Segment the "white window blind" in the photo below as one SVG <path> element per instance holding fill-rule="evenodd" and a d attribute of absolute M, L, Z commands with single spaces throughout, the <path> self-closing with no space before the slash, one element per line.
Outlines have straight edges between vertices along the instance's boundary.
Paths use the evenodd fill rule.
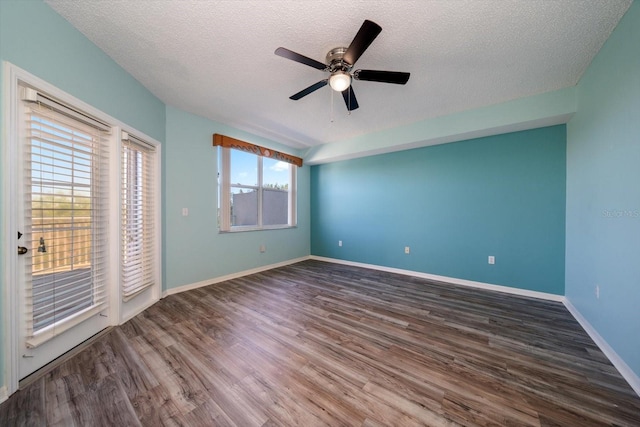
<path fill-rule="evenodd" d="M 108 177 L 108 145 L 106 141 L 107 126 L 42 96 L 31 89 L 23 88 L 25 102 L 26 136 L 24 156 L 25 228 L 26 240 L 31 243 L 27 258 L 26 279 L 27 345 L 34 347 L 103 310 L 107 306 L 106 290 L 108 254 L 107 247 Z"/>
<path fill-rule="evenodd" d="M 122 293 L 123 301 L 127 301 L 154 284 L 155 261 L 157 257 L 154 231 L 156 226 L 155 221 L 156 201 L 154 197 L 153 185 L 155 170 L 155 150 L 153 146 L 128 134 L 124 131 L 122 136 L 121 183 L 121 251 Z"/>

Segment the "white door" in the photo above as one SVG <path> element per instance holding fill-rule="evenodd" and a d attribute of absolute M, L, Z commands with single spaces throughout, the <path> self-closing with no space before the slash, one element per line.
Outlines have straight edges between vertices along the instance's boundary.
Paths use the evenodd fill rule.
<path fill-rule="evenodd" d="M 108 146 L 105 140 L 105 127 L 71 111 L 31 89 L 21 87 L 21 98 L 18 117 L 18 157 L 16 202 L 18 207 L 17 229 L 22 235 L 19 239 L 17 274 L 18 296 L 17 321 L 19 344 L 18 364 L 19 378 L 24 378 L 108 326 L 108 293 L 106 287 L 108 276 Z"/>

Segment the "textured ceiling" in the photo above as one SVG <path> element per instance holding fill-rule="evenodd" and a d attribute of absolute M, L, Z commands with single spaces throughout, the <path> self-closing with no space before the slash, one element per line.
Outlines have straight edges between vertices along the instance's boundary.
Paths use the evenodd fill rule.
<path fill-rule="evenodd" d="M 313 1 L 165 0 L 45 0 L 52 7 L 166 104 L 299 148 L 328 143 L 402 125 L 575 85 L 580 77 L 629 6 L 632 0 L 437 0 L 431 1 L 319 0 Z M 349 45 L 365 18 L 376 22 L 384 29 L 353 68 L 411 72 L 411 78 L 405 86 L 361 81 L 352 83 L 361 108 L 348 114 L 340 93 L 333 93 L 327 86 L 296 102 L 287 97 L 328 76 L 325 72 L 273 55 L 279 45 L 323 62 L 330 48 Z"/>

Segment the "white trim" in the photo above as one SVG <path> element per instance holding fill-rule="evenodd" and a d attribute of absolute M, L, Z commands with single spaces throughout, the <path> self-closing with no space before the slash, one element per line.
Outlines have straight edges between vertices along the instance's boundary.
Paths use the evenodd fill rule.
<path fill-rule="evenodd" d="M 10 242 L 15 242 L 18 230 L 18 225 L 16 221 L 18 209 L 16 203 L 12 203 L 11 197 L 16 194 L 18 173 L 17 166 L 17 146 L 11 142 L 16 140 L 18 131 L 17 123 L 18 117 L 18 88 L 19 70 L 7 62 L 3 62 L 3 107 L 2 112 L 3 130 L 1 143 L 2 149 L 2 166 L 4 187 L 1 196 L 0 208 L 2 212 L 3 229 L 5 240 L 3 246 L 7 252 L 3 253 L 4 275 L 2 279 L 3 290 L 4 340 L 2 347 L 5 362 L 2 368 L 4 372 L 3 385 L 6 393 L 10 395 L 18 389 L 18 338 L 16 321 L 17 301 L 17 289 L 15 284 L 18 276 L 17 267 L 17 255 L 11 251 L 11 247 L 16 247 Z"/>
<path fill-rule="evenodd" d="M 337 259 L 322 257 L 312 255 L 309 259 L 358 267 L 411 276 L 458 285 L 488 290 L 528 297 L 559 302 L 564 302 L 564 296 L 553 294 L 510 287 L 506 286 L 491 284 L 463 279 L 449 277 L 408 270 L 394 268 Z"/>
<path fill-rule="evenodd" d="M 120 293 L 119 279 L 120 277 L 120 230 L 119 226 L 110 226 L 108 230 L 108 237 L 111 242 L 117 242 L 108 246 L 109 265 L 108 270 L 109 277 L 118 281 L 118 286 L 110 286 L 106 289 L 110 302 L 108 310 L 111 325 L 118 324 L 122 310 L 122 304 L 119 297 Z M 110 143 L 109 152 L 110 159 L 109 166 L 109 189 L 110 211 L 107 216 L 111 224 L 119 224 L 121 212 L 120 203 L 120 144 L 117 137 L 121 131 L 121 127 L 114 125 L 109 142 Z"/>
<path fill-rule="evenodd" d="M 162 151 L 164 147 L 154 139 L 145 139 L 145 141 L 152 141 L 155 146 L 155 158 L 156 164 L 154 170 L 155 176 L 153 177 L 154 181 L 154 187 L 155 191 L 154 198 L 156 202 L 155 211 L 155 234 L 156 238 L 155 245 L 155 250 L 157 254 L 155 276 L 156 285 L 152 287 L 152 302 L 154 303 L 160 300 L 162 293 L 162 289 L 163 249 L 162 245 L 163 237 L 163 229 L 162 224 L 163 220 L 162 179 Z M 147 138 L 147 135 L 136 134 L 141 137 Z"/>
<path fill-rule="evenodd" d="M 1 404 L 8 399 L 9 395 L 8 396 L 7 388 L 6 386 L 2 386 L 1 388 L 0 386 L 0 404 Z"/>
<path fill-rule="evenodd" d="M 175 294 L 222 282 L 261 272 L 272 269 L 282 267 L 303 261 L 311 259 L 310 255 L 298 258 L 289 260 L 278 263 L 263 266 L 252 269 L 239 272 L 206 280 L 169 289 L 163 292 L 163 298 Z"/>
<path fill-rule="evenodd" d="M 639 397 L 640 395 L 640 378 L 624 361 L 585 318 L 570 301 L 566 296 L 563 302 L 567 309 L 605 355 L 622 376 L 629 384 Z"/>
<path fill-rule="evenodd" d="M 297 227 L 298 222 L 297 219 L 297 202 L 298 198 L 297 183 L 298 167 L 291 165 L 290 168 L 290 177 L 289 200 L 288 199 L 289 207 L 289 212 L 288 223 L 289 227 Z"/>
<path fill-rule="evenodd" d="M 230 194 L 230 173 L 223 173 L 223 171 L 228 171 L 230 168 L 230 150 L 225 150 L 221 148 L 216 150 L 219 156 L 217 165 L 218 180 L 219 186 L 218 190 L 219 214 L 219 231 L 227 231 L 231 229 L 231 219 L 229 213 L 231 208 L 230 201 L 230 197 L 223 197 L 222 195 Z"/>

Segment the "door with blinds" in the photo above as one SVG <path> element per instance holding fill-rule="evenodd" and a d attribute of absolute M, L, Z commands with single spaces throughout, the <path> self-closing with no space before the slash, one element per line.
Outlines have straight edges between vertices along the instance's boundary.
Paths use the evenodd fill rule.
<path fill-rule="evenodd" d="M 109 293 L 107 287 L 109 269 L 108 230 L 109 202 L 108 126 L 101 122 L 28 87 L 20 87 L 22 99 L 20 114 L 20 159 L 22 173 L 17 200 L 19 207 L 19 268 L 19 339 L 21 347 L 19 357 L 19 378 L 25 377 L 108 326 Z"/>

